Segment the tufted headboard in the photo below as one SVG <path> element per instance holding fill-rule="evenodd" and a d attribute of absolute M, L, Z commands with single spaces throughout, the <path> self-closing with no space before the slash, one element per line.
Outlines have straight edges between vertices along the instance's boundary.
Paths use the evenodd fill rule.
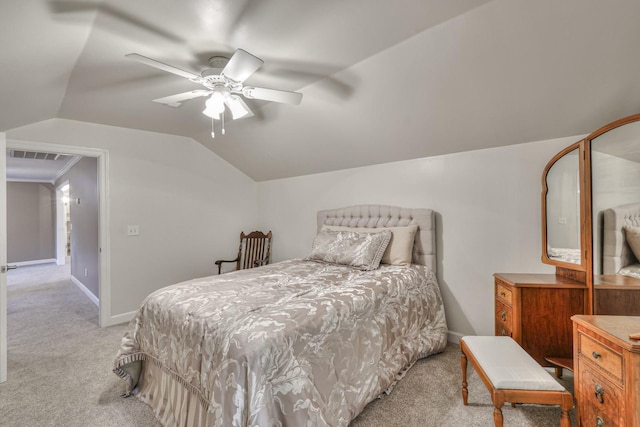
<path fill-rule="evenodd" d="M 432 209 L 419 208 L 413 209 L 382 205 L 359 205 L 337 209 L 319 211 L 317 215 L 317 227 L 318 233 L 324 224 L 354 227 L 365 227 L 370 228 L 418 225 L 418 230 L 415 238 L 413 252 L 413 263 L 427 266 L 431 268 L 435 275 L 436 267 L 435 229 L 434 213 Z"/>
<path fill-rule="evenodd" d="M 603 245 L 602 274 L 615 274 L 622 268 L 637 262 L 630 248 L 626 242 L 623 229 L 624 225 L 640 226 L 640 203 L 633 203 L 612 208 L 605 210 L 603 214 Z"/>

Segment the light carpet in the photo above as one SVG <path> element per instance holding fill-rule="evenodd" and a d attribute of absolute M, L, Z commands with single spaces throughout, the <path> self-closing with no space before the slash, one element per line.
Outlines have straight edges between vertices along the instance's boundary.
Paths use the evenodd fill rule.
<path fill-rule="evenodd" d="M 36 426 L 95 427 L 104 426 L 159 426 L 150 408 L 136 399 L 119 397 L 125 385 L 110 369 L 126 325 L 101 328 L 97 325 L 98 309 L 69 279 L 69 267 L 49 264 L 25 267 L 10 271 L 8 277 L 8 381 L 0 385 L 0 425 L 9 427 Z M 450 344 L 443 353 L 418 361 L 391 393 L 370 403 L 352 423 L 352 427 L 435 426 L 493 426 L 493 407 L 487 390 L 470 367 L 469 384 L 469 406 L 463 406 L 460 391 L 461 378 L 458 345 Z M 507 405 L 503 409 L 505 426 L 559 426 L 560 409 L 555 406 L 519 405 L 514 409 Z M 563 385 L 570 387 L 572 378 L 566 374 Z"/>

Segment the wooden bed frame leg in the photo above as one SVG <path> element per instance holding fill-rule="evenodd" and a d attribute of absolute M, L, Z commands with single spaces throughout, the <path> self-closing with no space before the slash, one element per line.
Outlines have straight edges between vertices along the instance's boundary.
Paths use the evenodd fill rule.
<path fill-rule="evenodd" d="M 500 392 L 492 392 L 492 398 L 494 405 L 494 421 L 495 427 L 503 427 L 503 416 L 501 408 L 504 403 L 504 395 Z"/>
<path fill-rule="evenodd" d="M 466 407 L 468 404 L 468 394 L 467 371 L 467 358 L 464 352 L 462 350 L 461 354 L 461 358 L 462 380 L 462 393 L 463 403 Z"/>

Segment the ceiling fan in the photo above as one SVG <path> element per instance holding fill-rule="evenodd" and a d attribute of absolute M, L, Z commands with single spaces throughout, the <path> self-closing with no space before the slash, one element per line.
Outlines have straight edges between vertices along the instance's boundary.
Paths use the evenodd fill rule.
<path fill-rule="evenodd" d="M 126 57 L 167 72 L 186 78 L 195 83 L 203 85 L 205 89 L 195 90 L 152 100 L 172 107 L 178 107 L 185 101 L 200 97 L 210 97 L 205 103 L 204 114 L 212 119 L 212 137 L 216 137 L 213 128 L 213 120 L 222 120 L 222 131 L 224 135 L 224 114 L 227 107 L 234 120 L 255 115 L 240 96 L 247 98 L 296 105 L 300 104 L 303 95 L 301 93 L 249 86 L 244 86 L 244 81 L 262 66 L 264 61 L 241 49 L 237 49 L 231 57 L 213 56 L 209 61 L 211 67 L 204 70 L 198 75 L 136 53 L 127 54 Z"/>

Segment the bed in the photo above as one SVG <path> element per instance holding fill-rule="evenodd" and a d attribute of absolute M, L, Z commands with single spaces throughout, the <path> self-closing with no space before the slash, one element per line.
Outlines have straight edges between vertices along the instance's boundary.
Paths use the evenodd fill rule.
<path fill-rule="evenodd" d="M 636 227 L 640 227 L 640 203 L 632 203 L 607 209 L 603 212 L 602 251 L 602 275 L 613 275 L 618 274 L 630 277 L 640 278 L 640 263 L 635 255 L 630 244 L 633 238 L 631 234 Z"/>
<path fill-rule="evenodd" d="M 318 230 L 310 255 L 304 259 L 292 259 L 257 268 L 196 279 L 159 289 L 145 299 L 130 324 L 114 362 L 114 372 L 126 382 L 125 395 L 133 395 L 150 405 L 161 423 L 168 426 L 346 426 L 372 400 L 389 391 L 417 360 L 442 351 L 446 347 L 447 329 L 442 301 L 435 274 L 435 232 L 433 211 L 376 205 L 362 205 L 347 208 L 317 212 Z M 376 250 L 366 251 L 382 261 L 377 268 L 351 265 L 361 257 L 350 255 L 336 261 L 336 249 L 355 242 L 365 242 L 382 242 Z M 409 263 L 402 262 L 402 257 L 408 241 Z M 384 239 L 388 244 L 382 254 Z"/>
<path fill-rule="evenodd" d="M 582 262 L 581 255 L 581 250 L 578 248 L 561 248 L 547 247 L 547 254 L 548 258 L 552 260 L 570 263 L 576 264 L 580 264 Z"/>

